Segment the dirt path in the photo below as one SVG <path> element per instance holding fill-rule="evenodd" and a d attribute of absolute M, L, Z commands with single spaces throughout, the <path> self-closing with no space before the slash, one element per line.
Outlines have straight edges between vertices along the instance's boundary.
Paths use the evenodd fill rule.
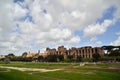
<path fill-rule="evenodd" d="M 14 67 L 1 66 L 0 67 L 0 68 L 4 68 L 17 70 L 22 71 L 33 71 L 46 72 L 54 71 L 63 70 L 61 69 L 55 69 L 49 70 L 51 69 L 45 69 L 33 68 L 26 68 Z"/>

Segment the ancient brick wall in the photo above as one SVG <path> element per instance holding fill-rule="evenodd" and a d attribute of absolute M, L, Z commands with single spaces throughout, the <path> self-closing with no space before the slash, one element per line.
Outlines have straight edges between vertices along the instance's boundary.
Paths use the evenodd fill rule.
<path fill-rule="evenodd" d="M 68 58 L 66 57 L 70 55 L 74 56 L 75 59 L 77 56 L 81 56 L 83 58 L 92 58 L 92 56 L 94 53 L 98 53 L 102 56 L 104 56 L 104 50 L 102 48 L 98 47 L 93 48 L 90 46 L 77 48 L 73 47 L 72 48 L 68 50 L 63 46 L 59 46 L 57 50 L 54 48 L 53 49 L 47 48 L 45 52 L 47 52 L 44 54 L 49 55 L 64 55 L 64 59 Z"/>

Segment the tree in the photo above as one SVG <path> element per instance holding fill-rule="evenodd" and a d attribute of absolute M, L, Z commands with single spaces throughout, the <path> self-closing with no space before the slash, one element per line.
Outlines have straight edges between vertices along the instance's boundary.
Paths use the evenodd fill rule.
<path fill-rule="evenodd" d="M 115 47 L 113 46 L 103 46 L 102 48 L 105 50 L 107 50 L 107 54 L 111 52 L 111 50 Z"/>
<path fill-rule="evenodd" d="M 81 56 L 77 56 L 76 58 L 76 62 L 81 62 L 82 61 L 82 57 Z"/>
<path fill-rule="evenodd" d="M 99 57 L 101 57 L 99 53 L 95 53 L 91 56 L 93 57 L 93 61 L 96 62 L 101 58 Z"/>
<path fill-rule="evenodd" d="M 109 55 L 110 56 L 120 56 L 120 50 L 112 50 Z"/>
<path fill-rule="evenodd" d="M 73 55 L 68 55 L 66 60 L 65 58 L 65 62 L 70 62 L 74 61 L 74 56 Z"/>
<path fill-rule="evenodd" d="M 57 55 L 49 55 L 45 57 L 45 60 L 48 62 L 57 62 Z"/>
<path fill-rule="evenodd" d="M 112 52 L 110 51 L 112 51 L 116 48 L 118 48 L 119 52 L 120 50 L 120 46 L 114 46 L 108 45 L 110 46 L 103 46 L 101 47 L 105 50 L 107 50 L 107 54 L 110 53 Z"/>
<path fill-rule="evenodd" d="M 57 62 L 64 61 L 64 56 L 62 55 L 57 55 Z"/>
<path fill-rule="evenodd" d="M 14 58 L 16 56 L 12 53 L 11 53 L 7 55 L 7 57 L 12 58 Z"/>
<path fill-rule="evenodd" d="M 40 62 L 44 61 L 44 57 L 43 56 L 39 56 L 38 59 L 39 63 Z"/>
<path fill-rule="evenodd" d="M 24 58 L 27 56 L 27 52 L 24 52 L 22 55 L 23 59 Z"/>

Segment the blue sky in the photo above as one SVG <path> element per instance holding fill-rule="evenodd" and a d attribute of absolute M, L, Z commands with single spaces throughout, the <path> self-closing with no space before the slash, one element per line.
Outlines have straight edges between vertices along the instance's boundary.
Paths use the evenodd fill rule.
<path fill-rule="evenodd" d="M 0 34 L 0 55 L 4 55 L 9 53 L 13 53 L 17 55 L 21 55 L 24 52 L 36 52 L 39 50 L 44 53 L 46 47 L 55 48 L 56 48 L 61 45 L 63 45 L 68 48 L 73 47 L 80 47 L 87 46 L 100 47 L 104 45 L 120 45 L 120 1 L 118 0 L 89 0 L 58 0 L 8 0 L 1 0 L 0 3 Z"/>

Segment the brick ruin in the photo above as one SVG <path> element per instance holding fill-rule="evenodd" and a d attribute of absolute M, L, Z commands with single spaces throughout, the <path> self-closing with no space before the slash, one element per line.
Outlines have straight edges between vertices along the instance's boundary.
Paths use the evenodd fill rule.
<path fill-rule="evenodd" d="M 103 48 L 99 47 L 92 48 L 91 46 L 82 47 L 78 48 L 72 47 L 72 48 L 68 50 L 63 46 L 59 46 L 57 50 L 55 48 L 51 49 L 50 48 L 46 48 L 46 51 L 42 54 L 43 56 L 52 55 L 63 55 L 65 60 L 67 57 L 67 56 L 71 55 L 74 56 L 75 59 L 77 56 L 81 56 L 83 58 L 92 58 L 92 56 L 94 53 L 98 53 L 101 55 L 99 56 L 104 56 L 104 52 Z"/>

